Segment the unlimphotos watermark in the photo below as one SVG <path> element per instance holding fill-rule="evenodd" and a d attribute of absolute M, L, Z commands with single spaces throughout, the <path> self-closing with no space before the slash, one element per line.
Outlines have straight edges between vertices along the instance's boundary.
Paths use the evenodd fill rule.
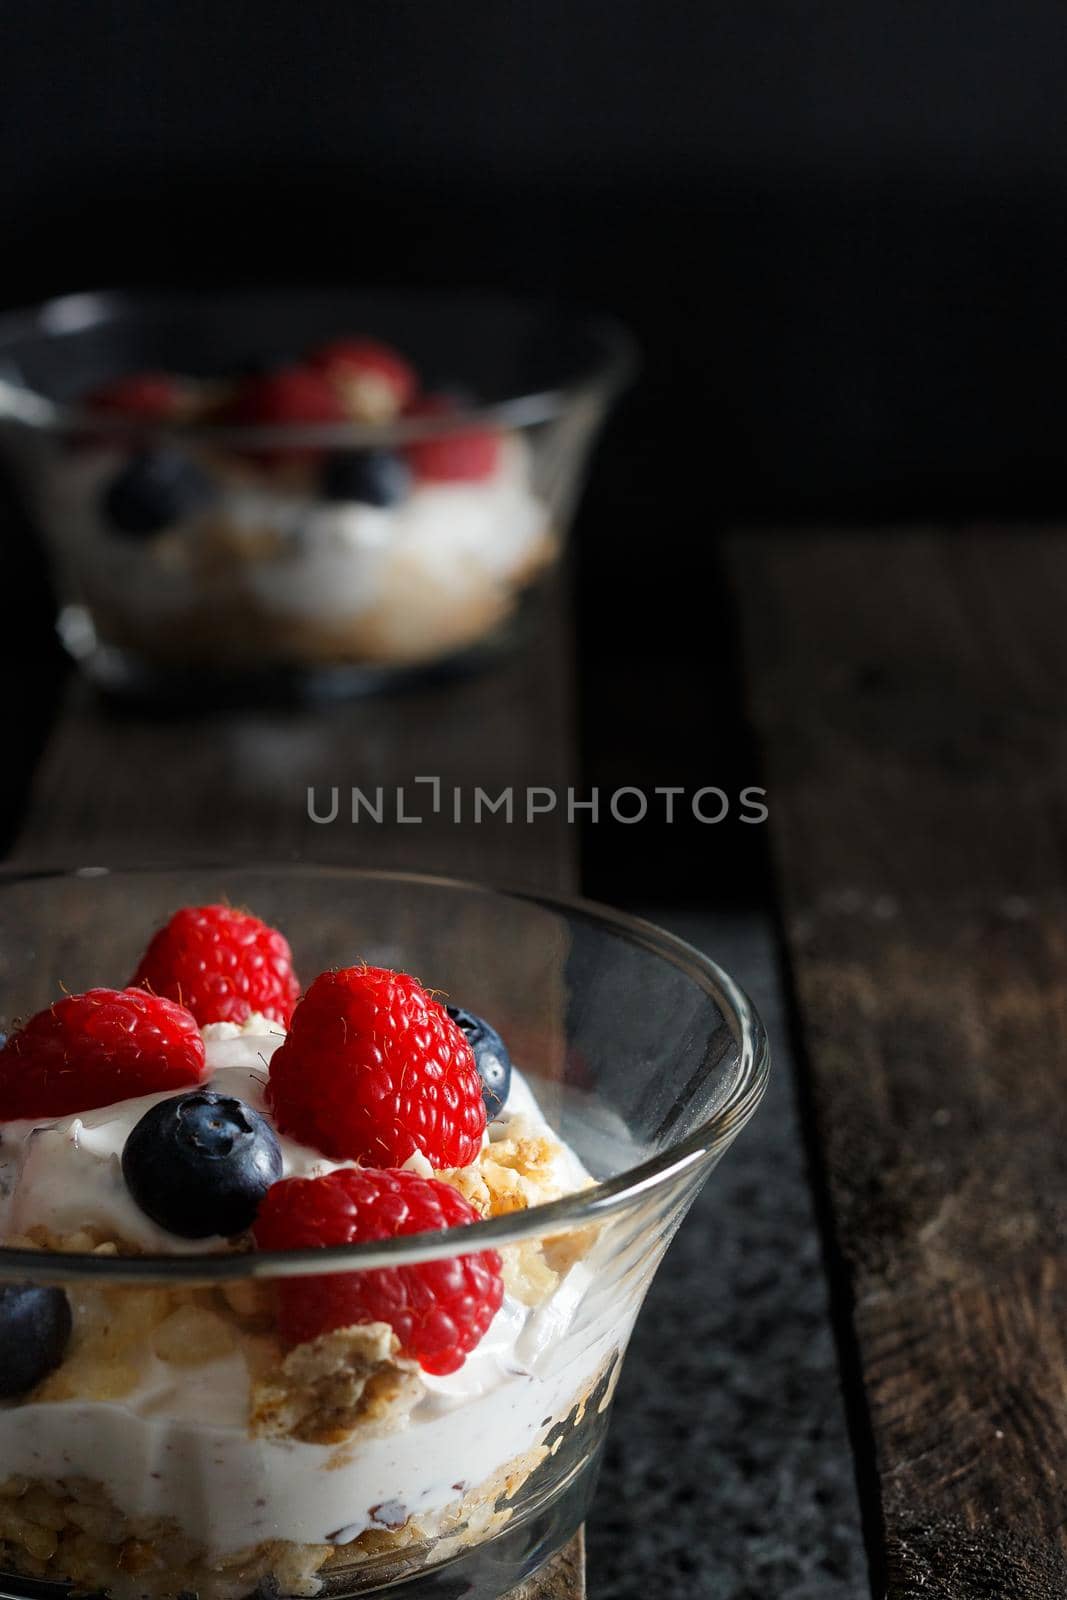
<path fill-rule="evenodd" d="M 313 823 L 325 825 L 344 820 L 354 824 L 420 824 L 435 816 L 457 824 L 479 824 L 486 820 L 502 818 L 507 824 L 531 825 L 550 815 L 564 816 L 568 824 L 611 822 L 628 825 L 654 820 L 671 824 L 690 817 L 700 824 L 715 825 L 731 817 L 744 824 L 761 824 L 768 819 L 765 787 L 745 786 L 734 795 L 719 786 L 707 785 L 693 789 L 680 785 L 662 785 L 649 789 L 626 785 L 614 789 L 507 785 L 494 792 L 487 788 L 446 785 L 440 777 L 416 776 L 407 784 L 374 787 L 308 786 L 307 815 Z"/>

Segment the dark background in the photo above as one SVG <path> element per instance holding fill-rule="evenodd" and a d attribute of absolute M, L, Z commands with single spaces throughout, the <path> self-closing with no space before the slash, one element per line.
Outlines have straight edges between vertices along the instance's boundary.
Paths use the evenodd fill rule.
<path fill-rule="evenodd" d="M 1061 313 L 1067 221 L 1066 15 L 1061 4 L 694 3 L 683 0 L 284 0 L 8 0 L 0 13 L 0 236 L 4 241 L 0 299 L 10 305 L 100 284 L 319 281 L 481 285 L 544 292 L 612 309 L 634 328 L 646 352 L 643 380 L 618 413 L 600 456 L 578 531 L 586 779 L 590 782 L 753 783 L 731 679 L 731 635 L 713 537 L 727 522 L 1044 516 L 1064 509 L 1065 323 Z M 588 887 L 607 894 L 624 866 L 639 892 L 680 894 L 693 885 L 694 828 L 640 834 L 656 872 L 633 859 L 628 832 L 602 825 L 586 849 Z M 25 683 L 26 650 L 48 686 L 48 603 L 13 520 L 0 571 L 11 595 L 4 665 Z M 760 868 L 752 829 L 732 828 L 720 888 L 736 896 Z M 23 689 L 8 740 L 32 742 L 45 713 Z"/>
<path fill-rule="evenodd" d="M 0 9 L 0 304 L 16 305 L 68 290 L 121 283 L 334 282 L 479 286 L 542 293 L 609 309 L 632 327 L 645 351 L 644 372 L 607 431 L 575 533 L 585 783 L 740 787 L 760 780 L 746 729 L 718 537 L 727 525 L 841 523 L 941 520 L 1055 518 L 1067 508 L 1067 321 L 1063 313 L 1067 232 L 1067 11 L 1060 0 L 882 3 L 868 0 L 295 0 L 5 0 Z M 775 1082 L 776 1102 L 671 1254 L 635 1342 L 591 1537 L 595 1592 L 620 1600 L 682 1595 L 719 1578 L 732 1600 L 856 1596 L 866 1588 L 810 1197 L 787 1072 Z M 782 1040 L 769 935 L 728 908 L 768 902 L 763 828 L 599 824 L 583 840 L 583 887 L 603 899 L 654 907 L 696 942 L 728 950 Z M 26 532 L 10 505 L 0 520 L 5 759 L 0 765 L 0 850 L 15 827 L 29 755 L 44 737 L 61 676 L 46 585 Z"/>

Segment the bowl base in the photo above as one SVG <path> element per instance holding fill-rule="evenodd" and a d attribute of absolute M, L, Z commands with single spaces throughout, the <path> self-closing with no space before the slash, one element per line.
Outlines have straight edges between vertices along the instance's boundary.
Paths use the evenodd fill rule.
<path fill-rule="evenodd" d="M 65 647 L 89 681 L 105 696 L 130 703 L 157 706 L 219 708 L 319 705 L 408 689 L 474 674 L 499 660 L 527 636 L 530 615 L 525 604 L 499 629 L 460 651 L 432 660 L 410 663 L 267 664 L 247 669 L 235 666 L 186 666 L 170 662 L 154 662 L 136 652 L 100 639 L 85 608 L 68 605 L 58 619 L 57 630 Z"/>
<path fill-rule="evenodd" d="M 577 1535 L 587 1515 L 594 1494 L 601 1451 L 597 1448 L 585 1458 L 559 1493 L 553 1494 L 548 1503 L 521 1517 L 491 1538 L 435 1566 L 421 1569 L 406 1577 L 384 1573 L 378 1583 L 366 1565 L 353 1569 L 359 1580 L 342 1571 L 324 1582 L 316 1600 L 362 1600 L 369 1595 L 386 1593 L 397 1600 L 509 1600 L 514 1591 L 534 1576 Z M 70 1585 L 48 1582 L 0 1570 L 0 1600 L 70 1600 L 75 1591 Z M 286 1600 L 275 1591 L 261 1588 L 247 1598 L 253 1600 L 270 1594 L 273 1600 Z M 571 1595 L 552 1590 L 551 1600 L 571 1600 Z M 523 1589 L 522 1600 L 537 1600 L 536 1596 Z M 574 1592 L 574 1600 L 582 1600 L 584 1587 Z"/>
<path fill-rule="evenodd" d="M 593 1497 L 599 1465 L 599 1452 L 595 1452 L 546 1505 L 522 1517 L 490 1539 L 441 1564 L 379 1585 L 346 1587 L 342 1577 L 324 1589 L 322 1600 L 358 1600 L 369 1594 L 386 1594 L 399 1600 L 507 1600 L 573 1540 L 587 1517 Z M 522 1589 L 522 1600 L 538 1600 L 537 1596 Z M 552 1593 L 551 1600 L 571 1600 L 569 1595 Z M 584 1595 L 584 1588 L 574 1598 Z"/>

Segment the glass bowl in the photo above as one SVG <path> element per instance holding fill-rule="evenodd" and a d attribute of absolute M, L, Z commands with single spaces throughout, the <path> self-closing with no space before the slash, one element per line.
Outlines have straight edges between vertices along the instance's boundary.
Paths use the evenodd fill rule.
<path fill-rule="evenodd" d="M 294 290 L 202 294 L 101 293 L 71 296 L 0 318 L 0 439 L 52 561 L 64 641 L 92 677 L 109 689 L 181 699 L 246 691 L 252 696 L 361 692 L 438 666 L 484 656 L 513 632 L 517 617 L 559 559 L 591 443 L 613 397 L 633 367 L 631 342 L 615 325 L 539 305 L 484 296 Z M 239 403 L 241 381 L 257 382 L 350 336 L 368 336 L 402 353 L 421 382 L 415 399 L 371 375 L 334 384 L 346 407 L 344 421 L 275 421 L 278 400 Z M 157 392 L 117 409 L 113 382 L 138 372 L 171 376 L 169 404 Z M 321 375 L 311 394 L 284 403 L 304 416 L 321 401 Z"/>
<path fill-rule="evenodd" d="M 590 1505 L 621 1356 L 650 1279 L 695 1194 L 762 1098 L 770 1060 L 763 1028 L 743 993 L 713 962 L 665 932 L 609 910 L 413 875 L 298 867 L 13 874 L 0 876 L 0 1028 L 71 991 L 124 982 L 152 930 L 180 905 L 230 899 L 286 930 L 302 975 L 361 960 L 408 970 L 498 1026 L 550 1126 L 586 1166 L 593 1184 L 548 1202 L 491 1215 L 462 1229 L 331 1250 L 197 1254 L 124 1253 L 92 1236 L 0 1250 L 0 1283 L 60 1285 L 73 1309 L 74 1334 L 60 1363 L 39 1387 L 0 1404 L 0 1584 L 6 1596 L 34 1596 L 59 1579 L 129 1600 L 134 1596 L 357 1595 L 386 1587 L 400 1595 L 495 1600 L 535 1571 L 576 1532 Z M 435 1379 L 399 1418 L 385 1404 L 355 1418 L 329 1390 L 326 1429 L 275 1340 L 272 1305 L 309 1276 L 344 1275 L 453 1258 L 461 1251 L 498 1250 L 511 1288 L 479 1351 L 451 1379 Z M 66 1137 L 90 1143 L 100 1135 L 79 1125 Z M 110 1155 L 114 1186 L 122 1185 L 118 1155 Z M 67 1184 L 56 1202 L 77 1206 Z"/>

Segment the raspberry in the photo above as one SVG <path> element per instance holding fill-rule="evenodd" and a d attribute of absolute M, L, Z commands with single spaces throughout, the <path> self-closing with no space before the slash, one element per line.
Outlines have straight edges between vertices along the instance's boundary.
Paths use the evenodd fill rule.
<path fill-rule="evenodd" d="M 144 372 L 124 376 L 102 385 L 86 396 L 85 403 L 92 410 L 146 420 L 165 420 L 173 416 L 179 408 L 180 392 L 178 382 L 168 374 L 157 372 Z"/>
<path fill-rule="evenodd" d="M 418 1361 L 428 1373 L 445 1374 L 457 1370 L 485 1333 L 502 1302 L 501 1260 L 494 1250 L 404 1266 L 278 1281 L 278 1326 L 287 1344 L 298 1344 L 335 1329 L 361 1323 L 384 1321 L 394 1329 L 402 1354 Z M 361 1243 L 467 1225 L 478 1219 L 471 1205 L 447 1184 L 403 1170 L 341 1169 L 321 1178 L 289 1178 L 273 1185 L 262 1203 L 252 1231 L 262 1249 L 290 1249 Z"/>
<path fill-rule="evenodd" d="M 500 433 L 492 429 L 480 428 L 418 440 L 407 446 L 406 453 L 408 461 L 417 477 L 425 481 L 451 482 L 484 480 L 492 476 L 498 468 L 502 442 Z M 408 409 L 408 416 L 447 416 L 457 409 L 448 396 L 427 396 Z"/>
<path fill-rule="evenodd" d="M 329 380 L 341 396 L 349 415 L 355 420 L 371 423 L 389 421 L 407 406 L 417 392 L 418 380 L 414 369 L 393 349 L 374 340 L 361 338 L 339 338 L 326 343 L 311 353 L 307 362 Z"/>
<path fill-rule="evenodd" d="M 319 372 L 311 368 L 294 366 L 252 376 L 244 381 L 223 414 L 224 420 L 233 426 L 244 427 L 331 424 L 342 423 L 347 420 L 344 407 L 333 385 Z M 296 462 L 314 460 L 322 452 L 306 446 L 271 447 L 247 452 L 268 463 Z"/>
<path fill-rule="evenodd" d="M 34 1016 L 8 1038 L 0 1053 L 0 1121 L 61 1117 L 128 1098 L 195 1085 L 204 1077 L 205 1051 L 195 1018 L 183 1007 L 166 998 L 149 995 L 138 989 L 117 990 L 100 988 L 66 997 Z"/>
<path fill-rule="evenodd" d="M 287 1027 L 299 993 L 288 942 L 282 934 L 250 914 L 221 905 L 183 908 L 153 937 L 129 984 L 171 998 L 187 1008 L 201 1026 L 214 1022 L 243 1023 L 255 1012 Z"/>
<path fill-rule="evenodd" d="M 337 1159 L 361 1160 L 369 1165 L 401 1166 L 415 1151 L 422 1153 L 436 1169 L 466 1166 L 478 1156 L 487 1119 L 471 1046 L 444 1009 L 411 976 L 367 966 L 327 971 L 314 981 L 294 1011 L 290 1034 L 271 1059 L 268 1099 L 279 1129 Z"/>

